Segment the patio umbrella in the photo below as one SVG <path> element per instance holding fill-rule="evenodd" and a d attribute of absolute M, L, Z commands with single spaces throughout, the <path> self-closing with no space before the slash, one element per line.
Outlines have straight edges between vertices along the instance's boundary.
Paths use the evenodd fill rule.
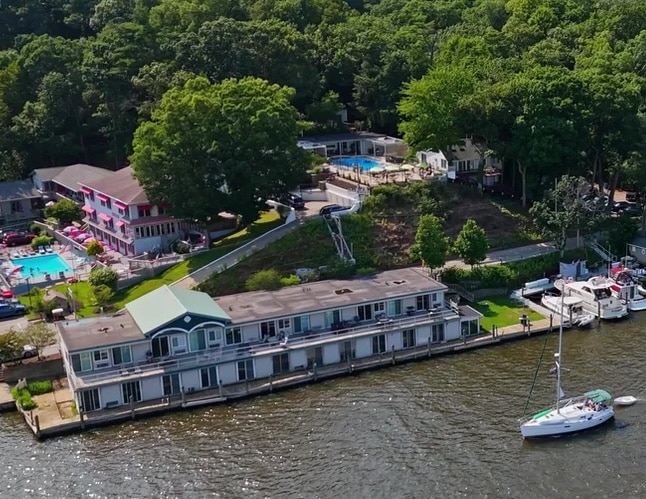
<path fill-rule="evenodd" d="M 79 230 L 75 227 L 70 225 L 71 226 L 68 226 L 63 229 L 63 233 L 67 234 Z"/>
<path fill-rule="evenodd" d="M 91 242 L 96 241 L 96 238 L 92 237 L 88 237 L 83 241 L 83 245 L 87 245 Z"/>
<path fill-rule="evenodd" d="M 85 233 L 83 233 L 76 235 L 75 238 L 76 241 L 81 242 L 85 241 L 87 238 L 91 237 L 90 235 Z"/>
<path fill-rule="evenodd" d="M 369 172 L 372 173 L 381 173 L 385 171 L 384 167 L 378 166 L 370 168 Z"/>
<path fill-rule="evenodd" d="M 56 204 L 55 203 L 54 201 L 50 201 L 45 204 L 46 207 L 50 207 Z"/>

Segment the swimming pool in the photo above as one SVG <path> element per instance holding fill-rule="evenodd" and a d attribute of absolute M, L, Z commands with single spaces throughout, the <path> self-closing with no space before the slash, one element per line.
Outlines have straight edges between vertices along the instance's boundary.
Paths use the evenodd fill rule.
<path fill-rule="evenodd" d="M 368 171 L 373 168 L 378 167 L 383 167 L 384 165 L 378 160 L 373 157 L 367 156 L 353 156 L 351 157 L 344 157 L 334 158 L 330 159 L 330 163 L 341 166 L 350 167 L 359 167 L 363 171 Z"/>
<path fill-rule="evenodd" d="M 9 260 L 14 267 L 22 267 L 19 274 L 22 278 L 37 277 L 42 277 L 45 273 L 50 274 L 53 278 L 58 278 L 60 272 L 71 273 L 72 271 L 65 261 L 57 254 L 44 254 L 13 259 Z"/>

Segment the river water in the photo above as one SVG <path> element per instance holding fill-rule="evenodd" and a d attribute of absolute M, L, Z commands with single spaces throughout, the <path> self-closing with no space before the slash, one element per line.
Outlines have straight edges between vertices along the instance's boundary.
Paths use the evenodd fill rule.
<path fill-rule="evenodd" d="M 535 338 L 482 350 L 395 367 L 250 400 L 227 407 L 203 408 L 37 443 L 16 414 L 0 416 L 0 498 L 33 497 L 121 497 L 416 498 L 489 497 L 533 498 L 646 497 L 646 374 L 643 369 L 646 352 L 646 315 L 586 331 L 569 331 L 564 336 L 565 392 L 573 394 L 597 387 L 607 388 L 614 396 L 630 394 L 644 400 L 629 408 L 618 408 L 614 423 L 581 435 L 528 443 L 521 439 L 518 426 L 545 339 Z M 548 373 L 558 335 L 548 338 L 547 350 L 530 405 L 530 413 L 552 403 L 555 380 Z"/>

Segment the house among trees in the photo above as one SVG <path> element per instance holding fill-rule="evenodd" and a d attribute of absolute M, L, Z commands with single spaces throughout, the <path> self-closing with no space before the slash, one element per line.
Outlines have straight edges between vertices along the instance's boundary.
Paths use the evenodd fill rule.
<path fill-rule="evenodd" d="M 42 204 L 41 195 L 28 179 L 19 181 L 0 182 L 0 226 L 10 226 L 13 224 L 22 224 L 30 222 L 42 216 L 41 212 Z"/>
<path fill-rule="evenodd" d="M 477 183 L 478 169 L 481 158 L 481 154 L 478 148 L 472 143 L 471 139 L 467 137 L 462 144 L 452 146 L 444 150 L 436 151 L 420 151 L 416 153 L 418 162 L 430 166 L 433 171 L 447 176 L 448 180 L 469 183 Z M 494 157 L 485 157 L 483 186 L 490 186 L 500 183 L 502 176 L 502 161 Z"/>
<path fill-rule="evenodd" d="M 382 134 L 369 132 L 348 132 L 335 134 L 303 137 L 298 143 L 299 147 L 307 150 L 311 150 L 325 157 L 348 155 L 364 155 L 404 160 L 407 150 L 407 144 L 401 139 Z"/>
<path fill-rule="evenodd" d="M 85 164 L 73 164 L 73 165 L 36 169 L 31 173 L 32 182 L 46 201 L 67 198 L 79 203 L 83 203 L 84 199 L 81 189 L 81 183 L 96 180 L 110 176 L 113 172 L 109 170 Z"/>

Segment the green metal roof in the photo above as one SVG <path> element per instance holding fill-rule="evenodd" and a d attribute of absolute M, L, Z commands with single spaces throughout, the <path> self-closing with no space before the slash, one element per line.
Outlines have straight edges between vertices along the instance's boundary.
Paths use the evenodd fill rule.
<path fill-rule="evenodd" d="M 611 400 L 612 396 L 606 391 L 602 389 L 595 389 L 584 394 L 585 396 L 594 402 L 599 403 L 607 402 Z"/>
<path fill-rule="evenodd" d="M 230 322 L 230 318 L 214 300 L 206 293 L 167 286 L 165 285 L 127 304 L 126 308 L 142 332 L 146 335 L 159 329 L 166 325 L 187 315 L 197 315 L 209 318 L 219 322 Z"/>

